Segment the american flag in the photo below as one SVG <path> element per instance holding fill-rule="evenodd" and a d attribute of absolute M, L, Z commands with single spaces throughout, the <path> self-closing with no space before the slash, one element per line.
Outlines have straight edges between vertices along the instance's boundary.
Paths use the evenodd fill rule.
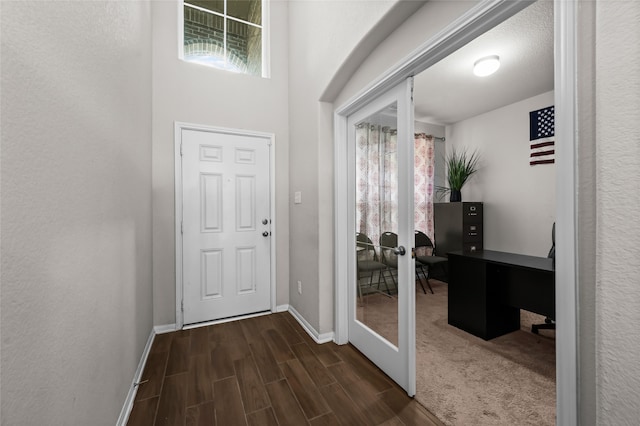
<path fill-rule="evenodd" d="M 554 105 L 553 106 L 530 112 L 530 166 L 542 164 L 554 164 Z"/>

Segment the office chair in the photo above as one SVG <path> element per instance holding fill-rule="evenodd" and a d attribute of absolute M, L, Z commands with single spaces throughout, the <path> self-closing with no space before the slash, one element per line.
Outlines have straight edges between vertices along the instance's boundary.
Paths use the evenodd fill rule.
<path fill-rule="evenodd" d="M 535 334 L 539 334 L 539 329 L 555 329 L 555 320 L 549 317 L 545 317 L 545 323 L 539 324 L 533 324 L 531 328 L 531 332 Z M 552 246 L 549 252 L 547 257 L 553 259 L 555 262 L 555 221 L 552 227 Z"/>
<path fill-rule="evenodd" d="M 429 279 L 431 268 L 438 266 L 444 267 L 444 264 L 449 260 L 445 257 L 437 256 L 435 254 L 435 247 L 430 238 L 423 232 L 416 230 L 415 233 L 415 248 L 416 272 L 421 271 L 432 294 L 435 294 L 430 284 Z M 420 278 L 420 283 L 425 294 L 427 294 L 421 279 Z M 428 250 L 431 253 L 427 253 Z"/>

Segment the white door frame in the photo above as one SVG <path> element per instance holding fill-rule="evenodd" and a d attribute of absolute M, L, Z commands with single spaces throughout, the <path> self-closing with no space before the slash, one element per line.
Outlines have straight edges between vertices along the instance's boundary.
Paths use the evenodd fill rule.
<path fill-rule="evenodd" d="M 578 424 L 578 321 L 577 316 L 578 296 L 576 278 L 577 254 L 577 230 L 575 225 L 576 201 L 576 184 L 575 180 L 577 139 L 576 134 L 577 95 L 575 90 L 577 63 L 578 3 L 573 1 L 555 0 L 554 22 L 556 134 L 556 164 L 557 170 L 556 221 L 558 225 L 556 259 L 556 282 L 563 284 L 556 286 L 556 314 L 557 324 L 556 355 L 557 425 L 573 426 Z M 347 181 L 347 117 L 369 101 L 407 77 L 415 75 L 428 68 L 478 36 L 530 5 L 534 1 L 486 0 L 471 9 L 423 44 L 397 65 L 389 70 L 336 110 L 334 117 L 334 201 L 335 227 L 334 231 L 335 293 L 335 341 L 340 344 L 348 343 L 348 308 L 349 270 L 348 266 L 350 249 L 347 237 L 352 230 L 348 221 L 348 200 L 347 187 L 341 183 Z"/>
<path fill-rule="evenodd" d="M 175 122 L 174 126 L 175 206 L 175 239 L 176 299 L 176 329 L 182 329 L 184 325 L 183 306 L 183 240 L 182 229 L 183 207 L 182 178 L 182 158 L 181 154 L 182 130 L 191 130 L 222 134 L 253 137 L 269 140 L 269 157 L 270 165 L 269 178 L 271 231 L 270 244 L 271 255 L 270 270 L 271 311 L 276 313 L 276 243 L 277 235 L 276 228 L 275 189 L 275 134 L 201 125 L 179 122 Z M 225 320 L 213 321 L 210 323 L 224 322 Z"/>

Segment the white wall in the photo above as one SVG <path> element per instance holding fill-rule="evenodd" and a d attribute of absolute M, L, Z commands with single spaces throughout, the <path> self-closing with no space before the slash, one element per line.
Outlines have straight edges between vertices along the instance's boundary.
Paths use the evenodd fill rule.
<path fill-rule="evenodd" d="M 473 7 L 477 5 L 477 1 L 463 1 L 428 1 L 418 10 L 412 14 L 375 48 L 362 64 L 350 77 L 348 81 L 333 101 L 336 108 L 340 107 L 351 98 L 357 94 L 395 65 L 405 59 L 411 53 L 456 19 Z"/>
<path fill-rule="evenodd" d="M 153 237 L 154 323 L 158 325 L 175 323 L 175 258 L 174 153 L 174 121 L 213 126 L 275 133 L 275 150 L 276 210 L 277 304 L 288 304 L 289 246 L 289 215 L 288 206 L 289 190 L 289 142 L 287 88 L 288 78 L 288 1 L 270 1 L 271 49 L 271 79 L 232 73 L 178 60 L 178 3 L 174 1 L 152 1 L 153 39 L 153 207 Z"/>
<path fill-rule="evenodd" d="M 640 366 L 638 351 L 640 344 L 640 261 L 638 213 L 640 209 L 640 89 L 640 25 L 640 3 L 633 1 L 597 2 L 595 71 L 596 145 L 596 209 L 598 213 L 596 228 L 596 312 L 597 326 L 596 337 L 597 425 L 626 425 L 637 424 L 640 417 Z"/>
<path fill-rule="evenodd" d="M 1 416 L 3 425 L 113 425 L 118 417 L 152 327 L 151 242 L 151 164 L 150 7 L 148 2 L 24 2 L 2 2 L 1 39 L 2 217 L 1 268 Z"/>
<path fill-rule="evenodd" d="M 448 153 L 454 148 L 459 152 L 465 148 L 470 152 L 477 150 L 480 156 L 479 170 L 462 189 L 462 201 L 483 201 L 484 231 L 484 249 L 503 251 L 543 257 L 547 255 L 552 243 L 551 236 L 552 225 L 555 221 L 555 188 L 556 164 L 530 166 L 529 112 L 554 105 L 554 92 L 548 92 L 448 126 L 446 136 Z"/>

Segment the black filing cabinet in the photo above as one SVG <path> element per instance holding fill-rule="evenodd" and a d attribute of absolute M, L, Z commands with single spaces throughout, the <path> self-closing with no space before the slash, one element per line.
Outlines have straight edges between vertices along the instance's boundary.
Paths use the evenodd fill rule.
<path fill-rule="evenodd" d="M 438 255 L 443 256 L 450 252 L 456 251 L 471 252 L 483 250 L 483 203 L 479 202 L 452 202 L 448 203 L 434 203 L 434 225 L 436 250 Z"/>

